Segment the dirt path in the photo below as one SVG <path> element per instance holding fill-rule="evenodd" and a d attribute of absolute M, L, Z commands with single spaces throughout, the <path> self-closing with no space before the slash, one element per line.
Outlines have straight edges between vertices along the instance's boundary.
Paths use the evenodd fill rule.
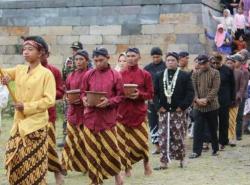
<path fill-rule="evenodd" d="M 209 152 L 203 154 L 201 158 L 194 160 L 187 160 L 187 167 L 181 170 L 178 166 L 178 162 L 172 162 L 168 170 L 159 172 L 154 172 L 151 177 L 144 177 L 143 172 L 143 167 L 141 163 L 134 166 L 133 173 L 133 177 L 125 179 L 125 185 L 169 185 L 173 184 L 178 185 L 250 185 L 250 136 L 245 136 L 243 141 L 239 142 L 236 148 L 227 147 L 226 151 L 220 152 L 219 157 L 212 157 Z M 0 185 L 8 185 L 6 178 L 5 171 L 3 167 L 4 151 L 5 144 L 8 138 L 11 123 L 10 119 L 3 121 L 3 128 L 2 133 L 0 136 Z M 89 181 L 87 177 L 82 174 L 76 173 L 70 173 L 65 179 L 65 185 L 87 185 Z M 151 162 L 154 167 L 159 164 L 158 156 L 151 156 Z M 49 185 L 55 184 L 53 177 L 53 174 L 49 173 L 48 178 Z M 192 142 L 191 140 L 187 140 L 187 154 L 190 154 L 191 150 L 190 146 Z M 113 179 L 105 181 L 105 185 L 113 185 L 114 183 Z M 58 133 L 62 133 L 60 124 L 58 128 Z"/>

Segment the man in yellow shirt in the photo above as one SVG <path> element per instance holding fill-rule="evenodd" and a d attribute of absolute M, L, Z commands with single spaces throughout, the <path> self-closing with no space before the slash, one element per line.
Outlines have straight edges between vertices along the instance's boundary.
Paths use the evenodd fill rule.
<path fill-rule="evenodd" d="M 5 167 L 6 167 L 9 184 L 21 184 L 19 185 L 27 184 L 31 185 L 40 184 L 46 184 L 46 177 L 48 165 L 48 151 L 47 138 L 48 108 L 54 106 L 56 93 L 55 81 L 52 73 L 47 69 L 42 66 L 40 62 L 42 57 L 45 53 L 45 49 L 43 45 L 44 40 L 40 37 L 36 36 L 31 40 L 25 41 L 23 45 L 23 55 L 28 64 L 29 65 L 18 65 L 14 68 L 3 70 L 6 75 L 1 77 L 1 82 L 6 85 L 11 80 L 15 81 L 16 87 L 15 93 L 17 101 L 14 105 L 15 111 L 14 123 L 11 132 L 11 136 L 7 144 Z"/>

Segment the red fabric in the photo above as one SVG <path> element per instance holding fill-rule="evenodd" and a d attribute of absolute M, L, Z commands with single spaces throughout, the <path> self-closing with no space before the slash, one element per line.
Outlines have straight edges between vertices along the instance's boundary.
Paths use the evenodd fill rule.
<path fill-rule="evenodd" d="M 49 64 L 47 63 L 49 62 L 46 61 L 42 62 L 42 64 L 43 66 L 51 71 L 55 79 L 56 85 L 56 100 L 62 99 L 62 98 L 64 94 L 63 85 L 62 76 L 60 70 L 55 67 L 55 66 Z M 56 106 L 52 107 L 48 109 L 49 117 L 49 122 L 55 123 L 56 119 Z"/>
<path fill-rule="evenodd" d="M 113 70 L 110 67 L 102 71 L 95 69 L 88 71 L 85 76 L 83 82 L 82 97 L 86 96 L 85 91 L 90 91 L 107 92 L 107 97 L 109 100 L 109 106 L 105 108 L 88 107 L 84 109 L 84 125 L 92 131 L 97 132 L 104 130 L 109 129 L 116 125 L 117 111 L 118 104 L 121 102 L 123 90 L 122 80 L 120 75 L 117 71 Z"/>
<path fill-rule="evenodd" d="M 147 112 L 147 106 L 145 102 L 145 100 L 149 100 L 153 98 L 153 89 L 152 78 L 150 74 L 150 73 L 145 70 L 141 69 L 137 66 L 133 66 L 122 72 L 121 72 L 123 84 L 136 84 L 138 85 L 139 95 L 138 99 L 134 100 L 129 99 L 125 97 L 119 106 L 119 108 L 118 121 L 121 123 L 131 127 L 137 127 L 141 125 L 145 120 Z"/>
<path fill-rule="evenodd" d="M 82 125 L 84 120 L 84 108 L 83 104 L 76 105 L 70 104 L 69 105 L 67 111 L 67 119 L 70 124 L 77 125 Z M 78 70 L 73 72 L 67 77 L 66 82 L 66 89 L 68 90 L 81 89 L 82 87 L 82 82 L 87 71 L 85 70 Z"/>

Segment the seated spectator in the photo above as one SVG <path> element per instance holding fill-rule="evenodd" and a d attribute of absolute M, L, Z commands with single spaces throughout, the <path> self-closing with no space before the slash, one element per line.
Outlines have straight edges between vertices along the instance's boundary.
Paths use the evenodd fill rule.
<path fill-rule="evenodd" d="M 224 9 L 223 14 L 223 16 L 221 17 L 219 17 L 212 15 L 211 11 L 209 11 L 209 16 L 211 17 L 220 24 L 223 24 L 224 27 L 227 32 L 231 34 L 232 33 L 234 20 L 229 10 L 230 9 Z"/>
<path fill-rule="evenodd" d="M 234 46 L 235 44 L 235 48 L 234 53 L 236 53 L 242 50 L 242 49 L 246 49 L 247 48 L 247 44 L 245 40 L 244 41 L 244 36 L 242 35 L 238 36 L 240 37 L 236 36 L 234 41 L 233 42 Z"/>
<path fill-rule="evenodd" d="M 217 46 L 217 51 L 222 54 L 229 55 L 232 53 L 231 44 L 232 46 L 232 37 L 224 28 L 222 24 L 220 24 L 217 26 L 217 30 L 215 36 L 212 35 L 207 32 L 207 29 L 205 29 L 205 33 L 206 37 L 210 39 L 215 41 L 216 48 Z"/>

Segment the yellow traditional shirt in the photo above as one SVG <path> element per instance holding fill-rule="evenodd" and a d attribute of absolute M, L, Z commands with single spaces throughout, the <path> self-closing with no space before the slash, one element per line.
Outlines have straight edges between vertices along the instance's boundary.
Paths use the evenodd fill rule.
<path fill-rule="evenodd" d="M 33 132 L 38 130 L 44 127 L 48 124 L 48 108 L 49 108 L 55 105 L 56 89 L 55 80 L 52 73 L 48 69 L 44 68 L 40 63 L 38 66 L 28 73 L 29 66 L 25 65 L 18 65 L 14 68 L 6 69 L 2 71 L 7 75 L 13 80 L 15 81 L 16 88 L 15 92 L 16 98 L 18 102 L 22 102 L 24 105 L 24 112 L 15 111 L 14 123 L 11 132 L 12 137 L 18 130 L 22 137 Z"/>

